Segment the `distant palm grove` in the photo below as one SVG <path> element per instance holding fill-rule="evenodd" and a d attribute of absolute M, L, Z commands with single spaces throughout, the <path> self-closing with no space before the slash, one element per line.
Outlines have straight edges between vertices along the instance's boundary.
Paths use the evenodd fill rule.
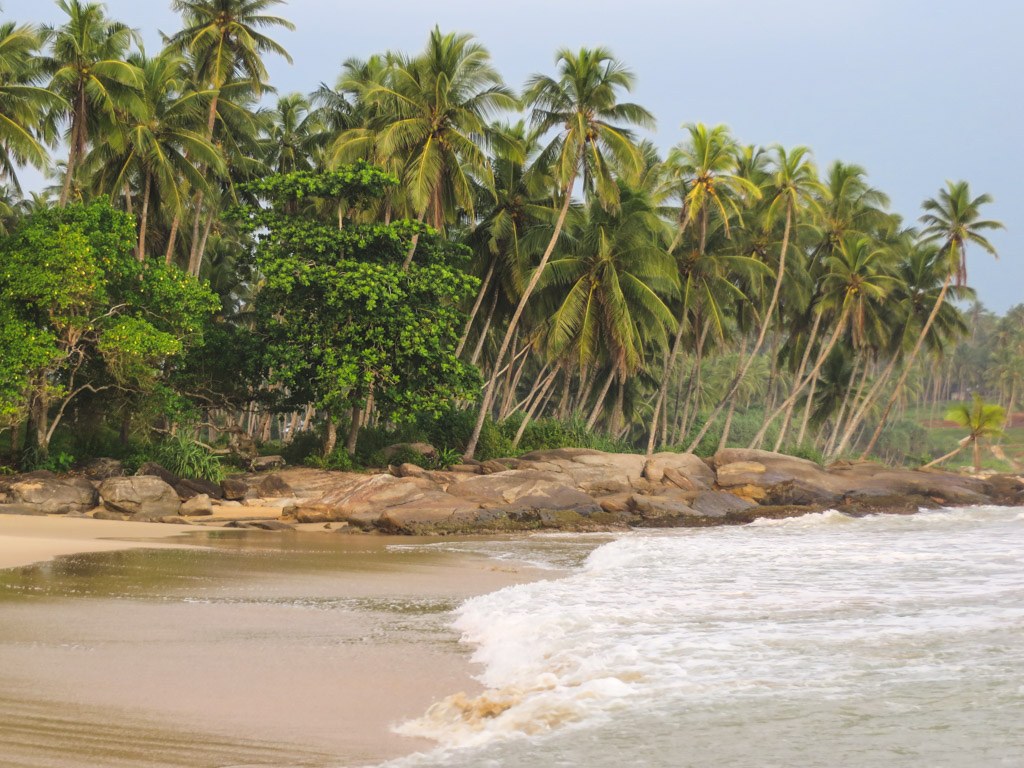
<path fill-rule="evenodd" d="M 900 218 L 860 166 L 839 161 L 818 169 L 808 147 L 746 146 L 723 125 L 686 124 L 667 154 L 641 136 L 655 127 L 655 116 L 629 99 L 635 75 L 605 48 L 557 51 L 550 71 L 532 76 L 519 90 L 506 83 L 474 36 L 433 30 L 417 54 L 393 51 L 346 61 L 309 94 L 277 94 L 268 80 L 264 57 L 289 55 L 273 37 L 292 24 L 275 15 L 282 0 L 172 0 L 181 22 L 159 51 L 143 50 L 137 31 L 108 16 L 103 4 L 58 0 L 63 22 L 46 27 L 6 20 L 0 24 L 0 449 L 7 468 L 65 468 L 96 455 L 194 465 L 195 474 L 216 473 L 215 455 L 259 450 L 329 467 L 379 466 L 396 458 L 392 443 L 431 443 L 442 465 L 561 445 L 628 451 L 687 450 L 707 454 L 727 445 L 790 451 L 822 460 L 858 456 L 923 463 L 931 459 L 910 412 L 980 393 L 1014 411 L 1024 396 L 1024 308 L 999 319 L 970 304 L 965 254 L 996 254 L 985 234 L 1003 225 L 985 217 L 990 198 L 961 181 L 943 183 L 913 223 Z M 25 195 L 17 177 L 28 165 L 45 171 L 50 187 Z"/>

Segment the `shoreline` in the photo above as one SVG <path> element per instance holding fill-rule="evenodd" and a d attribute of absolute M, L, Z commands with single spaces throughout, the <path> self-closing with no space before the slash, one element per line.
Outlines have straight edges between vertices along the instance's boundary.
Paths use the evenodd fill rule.
<path fill-rule="evenodd" d="M 0 701 L 0 740 L 20 744 L 15 735 L 44 721 L 60 719 L 61 727 L 33 733 L 34 745 L 16 747 L 25 762 L 43 758 L 55 766 L 122 764 L 164 766 L 161 756 L 188 754 L 188 763 L 198 768 L 221 766 L 226 745 L 249 765 L 280 765 L 284 756 L 313 765 L 372 765 L 435 747 L 432 741 L 394 734 L 393 727 L 424 714 L 432 703 L 461 692 L 471 696 L 481 692 L 469 651 L 450 628 L 450 610 L 467 598 L 561 573 L 478 555 L 419 548 L 411 537 L 347 536 L 321 532 L 276 533 L 217 530 L 216 541 L 193 528 L 75 518 L 0 516 L 0 558 L 6 587 L 44 583 L 53 593 L 25 599 L 24 590 L 7 589 L 9 600 L 0 595 L 0 676 L 10 683 Z M 168 558 L 177 565 L 197 559 L 204 568 L 225 560 L 232 575 L 237 561 L 245 567 L 234 579 L 202 576 L 202 588 L 183 597 L 175 583 L 159 587 L 160 600 L 143 599 L 105 590 L 104 562 L 127 561 L 139 565 Z M 125 552 L 113 560 L 83 557 L 81 580 L 98 591 L 84 599 L 58 580 L 76 563 L 62 563 L 60 568 L 34 568 L 41 562 L 75 554 Z M 129 746 L 113 724 L 127 719 L 136 737 Z M 86 747 L 62 734 L 84 731 L 91 735 Z M 337 607 L 311 610 L 303 603 L 320 600 Z M 107 764 L 95 750 L 117 755 Z M 316 561 L 318 570 L 305 574 L 302 567 Z M 141 547 L 157 557 L 132 556 Z M 89 664 L 81 664 L 82 648 L 89 650 Z"/>

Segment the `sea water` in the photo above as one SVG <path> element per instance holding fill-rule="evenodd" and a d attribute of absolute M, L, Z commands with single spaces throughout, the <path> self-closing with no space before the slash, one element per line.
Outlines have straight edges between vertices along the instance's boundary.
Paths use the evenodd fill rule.
<path fill-rule="evenodd" d="M 601 539 L 555 536 L 492 544 L 442 544 L 526 559 L 570 569 L 566 577 L 511 587 L 467 601 L 455 611 L 454 624 L 481 667 L 486 693 L 473 697 L 455 693 L 398 731 L 434 739 L 439 748 L 389 763 L 389 768 L 525 766 L 673 766 L 748 768 L 834 767 L 995 768 L 1024 766 L 1024 508 L 979 507 L 853 518 L 834 511 L 737 527 L 643 532 Z"/>

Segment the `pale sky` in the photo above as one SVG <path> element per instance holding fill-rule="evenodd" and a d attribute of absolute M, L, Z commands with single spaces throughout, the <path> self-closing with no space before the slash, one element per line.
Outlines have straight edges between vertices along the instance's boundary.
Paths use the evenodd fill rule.
<path fill-rule="evenodd" d="M 272 83 L 280 93 L 312 91 L 322 80 L 333 85 L 343 60 L 392 49 L 418 53 L 435 23 L 444 31 L 472 32 L 491 52 L 496 66 L 511 86 L 518 89 L 532 72 L 553 73 L 554 52 L 561 47 L 606 46 L 636 73 L 638 84 L 632 98 L 657 116 L 656 143 L 665 150 L 680 140 L 685 122 L 726 123 L 742 143 L 808 145 L 822 169 L 835 158 L 865 166 L 873 184 L 892 196 L 892 208 L 912 223 L 920 215 L 920 201 L 936 194 L 946 179 L 968 181 L 974 194 L 989 192 L 996 200 L 987 213 L 1008 227 L 991 238 L 1001 255 L 998 262 L 976 247 L 968 254 L 970 281 L 987 307 L 999 313 L 1024 300 L 1024 164 L 1015 149 L 1024 136 L 1024 4 L 1014 0 L 716 0 L 519 0 L 510 4 L 483 0 L 377 0 L 376 4 L 323 0 L 292 0 L 273 11 L 296 24 L 296 30 L 269 33 L 290 51 L 294 65 L 273 57 L 268 62 Z M 158 30 L 171 33 L 180 26 L 168 0 L 106 0 L 110 15 L 140 30 L 150 51 L 159 48 Z M 58 23 L 62 15 L 50 0 L 0 0 L 3 19 Z M 40 182 L 27 172 L 22 181 L 28 189 Z"/>

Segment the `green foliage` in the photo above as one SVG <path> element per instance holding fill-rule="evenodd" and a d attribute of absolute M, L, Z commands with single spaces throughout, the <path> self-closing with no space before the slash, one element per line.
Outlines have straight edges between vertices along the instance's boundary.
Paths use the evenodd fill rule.
<path fill-rule="evenodd" d="M 225 478 L 225 471 L 219 457 L 215 456 L 206 448 L 187 436 L 179 434 L 167 436 L 153 447 L 150 452 L 151 460 L 155 461 L 170 471 L 182 477 L 208 480 L 214 482 L 219 482 Z"/>
<path fill-rule="evenodd" d="M 306 464 L 317 468 L 338 471 L 352 471 L 358 468 L 356 464 L 351 456 L 342 448 L 336 449 L 326 456 L 315 455 L 309 456 L 306 460 Z"/>
<path fill-rule="evenodd" d="M 74 455 L 66 451 L 42 452 L 32 447 L 22 456 L 21 463 L 23 468 L 30 471 L 35 470 L 47 470 L 58 473 L 67 472 L 75 463 Z"/>
<path fill-rule="evenodd" d="M 635 448 L 621 441 L 616 441 L 587 428 L 584 419 L 561 420 L 549 418 L 532 421 L 527 425 L 519 444 L 519 452 L 526 452 L 567 447 L 586 448 L 611 452 L 636 452 Z M 506 420 L 501 426 L 502 432 L 510 439 L 514 436 L 521 423 L 521 418 L 515 417 Z"/>
<path fill-rule="evenodd" d="M 418 413 L 441 413 L 453 398 L 473 396 L 479 384 L 478 374 L 454 355 L 464 317 L 458 305 L 475 291 L 477 281 L 460 269 L 466 253 L 422 227 L 414 261 L 408 267 L 402 264 L 412 240 L 409 225 L 351 225 L 340 231 L 336 222 L 319 224 L 315 218 L 294 216 L 281 199 L 283 189 L 328 199 L 339 191 L 331 176 L 301 172 L 262 181 L 253 187 L 270 196 L 271 208 L 249 208 L 242 219 L 257 236 L 255 262 L 266 281 L 256 301 L 256 331 L 264 350 L 264 362 L 269 377 L 298 402 L 312 402 L 325 411 L 339 415 L 363 404 L 372 392 L 377 412 L 389 422 L 411 421 Z M 347 172 L 357 178 L 344 193 L 351 197 L 363 177 L 379 180 L 379 173 L 359 165 Z M 376 191 L 372 184 L 361 192 L 369 196 Z"/>

